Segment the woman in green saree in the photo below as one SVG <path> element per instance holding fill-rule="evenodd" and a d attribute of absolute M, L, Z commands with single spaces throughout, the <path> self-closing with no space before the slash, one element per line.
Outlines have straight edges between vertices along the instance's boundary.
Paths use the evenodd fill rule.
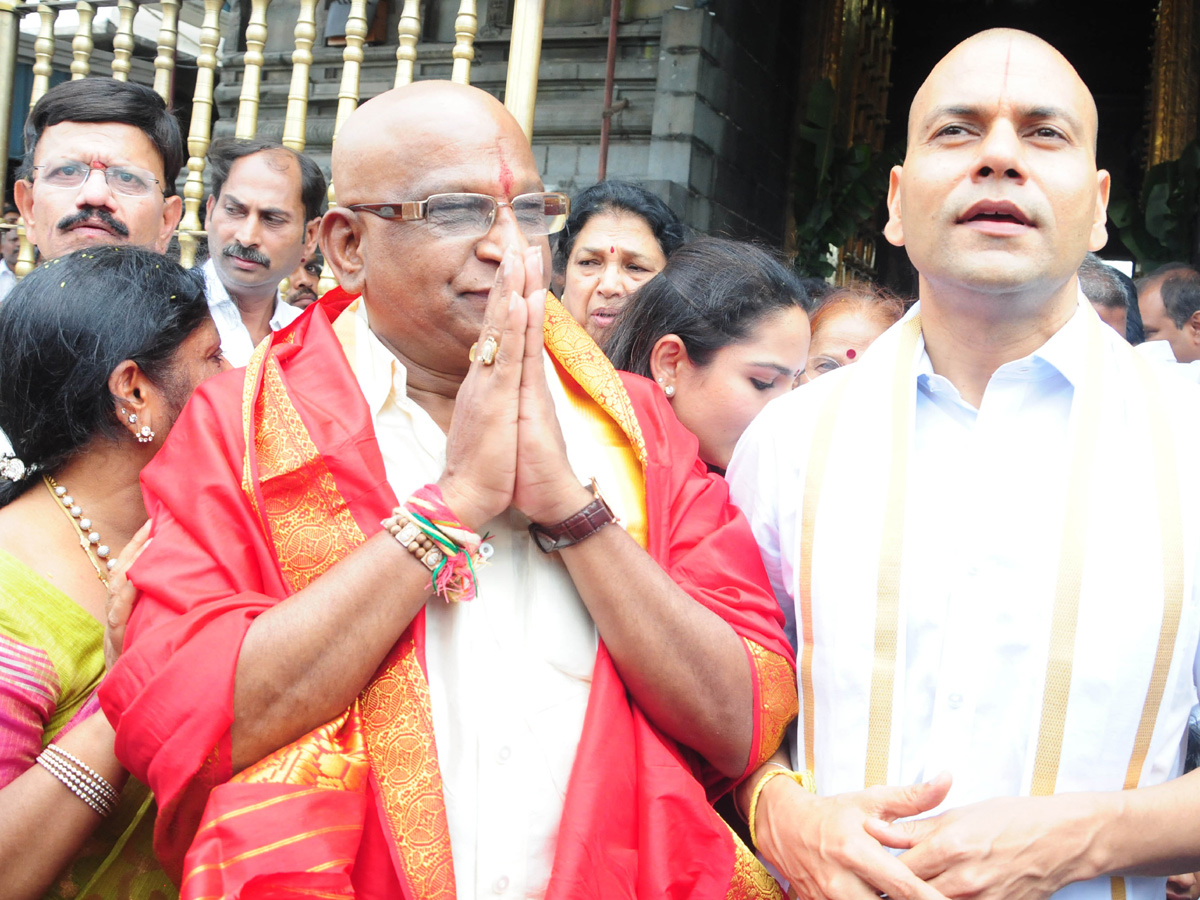
<path fill-rule="evenodd" d="M 159 255 L 131 248 L 90 248 L 44 264 L 24 279 L 0 306 L 0 427 L 10 438 L 14 452 L 0 456 L 0 873 L 0 898 L 153 899 L 177 894 L 152 855 L 151 838 L 154 810 L 147 788 L 128 779 L 113 754 L 114 733 L 95 701 L 95 690 L 106 670 L 105 645 L 119 653 L 119 639 L 105 633 L 105 607 L 118 548 L 130 543 L 147 522 L 138 479 L 197 383 L 225 367 L 200 278 Z"/>

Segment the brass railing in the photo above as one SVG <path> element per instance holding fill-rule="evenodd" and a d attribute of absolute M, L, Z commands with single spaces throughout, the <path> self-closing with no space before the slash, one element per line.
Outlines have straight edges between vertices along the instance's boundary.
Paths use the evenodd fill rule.
<path fill-rule="evenodd" d="M 119 11 L 111 68 L 114 78 L 128 80 L 132 65 L 137 0 L 46 0 L 40 3 L 0 0 L 0 159 L 8 158 L 8 127 L 13 101 L 20 19 L 33 14 L 40 18 L 35 46 L 30 107 L 50 88 L 56 46 L 54 28 L 60 9 L 75 9 L 80 24 L 71 41 L 71 78 L 76 79 L 91 75 L 94 46 L 92 28 L 97 8 L 115 6 Z M 199 240 L 205 236 L 199 216 L 204 194 L 205 158 L 211 142 L 214 95 L 218 72 L 219 18 L 224 0 L 187 0 L 204 6 L 190 124 L 187 135 L 187 175 L 183 190 L 184 212 L 178 230 L 181 263 L 189 267 L 195 264 Z M 530 137 L 536 96 L 545 0 L 515 0 L 505 103 Z M 292 69 L 283 130 L 283 143 L 300 153 L 304 151 L 316 25 L 316 0 L 300 0 L 293 38 Z M 234 135 L 249 138 L 256 134 L 267 31 L 267 10 L 270 0 L 252 0 L 244 32 L 243 75 Z M 366 0 L 351 0 L 345 36 L 333 141 L 359 102 L 363 47 L 367 35 Z M 154 90 L 169 103 L 178 41 L 181 0 L 160 0 L 162 13 L 154 62 Z M 395 86 L 413 81 L 421 28 L 420 0 L 390 0 L 402 4 L 397 30 Z M 477 0 L 460 0 L 452 52 L 452 81 L 470 84 L 477 22 Z M 34 250 L 25 238 L 24 222 L 17 222 L 22 246 L 16 272 L 21 277 L 34 265 Z M 327 265 L 321 280 L 322 291 L 334 285 Z M 335 185 L 331 181 L 327 197 L 331 206 L 336 202 Z"/>

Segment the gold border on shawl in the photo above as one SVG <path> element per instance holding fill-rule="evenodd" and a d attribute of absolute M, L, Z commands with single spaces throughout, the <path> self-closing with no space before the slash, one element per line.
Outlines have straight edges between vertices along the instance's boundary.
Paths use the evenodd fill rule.
<path fill-rule="evenodd" d="M 803 704 L 805 769 L 815 772 L 815 692 L 812 678 L 814 643 L 811 581 L 816 518 L 838 411 L 850 379 L 844 377 L 827 399 L 818 416 L 804 484 L 799 571 L 798 593 L 800 604 L 800 655 L 798 669 Z"/>
<path fill-rule="evenodd" d="M 435 749 L 428 686 L 416 657 L 411 632 L 400 658 L 369 684 L 348 714 L 361 717 L 370 767 L 382 789 L 384 809 L 410 884 L 430 885 L 416 896 L 454 898 L 453 864 Z M 284 573 L 298 591 L 366 540 L 285 388 L 277 361 L 271 359 L 259 363 L 266 367 L 259 396 L 245 403 L 254 424 L 253 442 L 246 445 L 256 453 L 266 521 Z M 379 755 L 402 742 L 407 754 Z M 395 701 L 400 706 L 384 708 L 383 703 Z"/>
<path fill-rule="evenodd" d="M 758 757 L 747 769 L 752 771 L 772 756 L 781 743 L 788 726 L 798 713 L 798 703 L 793 670 L 784 657 L 768 650 L 752 640 L 742 637 L 753 661 L 754 676 L 757 682 L 758 706 L 762 716 Z"/>
<path fill-rule="evenodd" d="M 301 590 L 366 539 L 341 495 L 330 471 L 286 391 L 278 363 L 272 358 L 266 361 L 260 394 L 255 403 L 255 446 L 265 513 L 282 568 L 296 591 Z"/>
<path fill-rule="evenodd" d="M 730 830 L 730 835 L 734 845 L 735 857 L 733 872 L 725 900 L 785 900 L 785 894 L 778 883 L 736 833 Z"/>
<path fill-rule="evenodd" d="M 255 445 L 255 419 L 254 415 L 255 401 L 260 373 L 271 343 L 268 339 L 260 343 L 253 352 L 244 373 L 243 385 L 242 406 L 244 448 L 242 488 L 266 536 L 270 538 L 269 527 L 258 502 L 257 493 L 254 488 L 252 474 L 251 455 L 252 449 Z"/>
<path fill-rule="evenodd" d="M 411 633 L 404 638 L 398 658 L 365 689 L 361 698 L 368 750 L 379 793 L 398 847 L 413 896 L 429 900 L 455 900 L 456 890 L 441 774 L 428 737 L 434 733 L 428 684 L 420 667 Z"/>
<path fill-rule="evenodd" d="M 635 449 L 639 461 L 644 469 L 648 459 L 644 437 L 631 402 L 618 374 L 606 356 L 585 331 L 553 296 L 547 295 L 543 334 L 546 347 L 580 385 L 621 428 Z"/>
<path fill-rule="evenodd" d="M 901 334 L 893 386 L 892 451 L 881 554 L 877 579 L 877 603 L 865 773 L 865 787 L 887 783 L 890 747 L 900 600 L 900 583 L 904 530 L 904 518 L 908 477 L 909 425 L 912 420 L 913 380 L 911 373 L 918 340 L 921 333 L 921 319 L 918 314 L 906 323 Z"/>
<path fill-rule="evenodd" d="M 1098 317 L 1087 316 L 1088 332 L 1085 378 L 1078 390 L 1079 420 L 1069 476 L 1064 527 L 1060 552 L 1038 739 L 1031 786 L 1032 796 L 1047 796 L 1055 792 L 1072 677 L 1079 603 L 1082 585 L 1089 508 L 1088 499 L 1101 422 L 1102 402 L 1102 341 Z"/>
<path fill-rule="evenodd" d="M 1183 605 L 1184 573 L 1182 525 L 1178 471 L 1164 401 L 1147 362 L 1135 354 L 1136 366 L 1147 389 L 1150 426 L 1161 528 L 1164 598 L 1163 620 L 1151 678 L 1124 784 L 1126 790 L 1138 787 L 1168 676 Z"/>
<path fill-rule="evenodd" d="M 1129 790 L 1138 787 L 1167 681 L 1182 611 L 1184 583 L 1182 516 L 1178 486 L 1178 468 L 1161 390 L 1147 362 L 1134 353 L 1135 366 L 1146 390 L 1148 411 L 1161 529 L 1160 537 L 1163 555 L 1163 619 L 1153 668 L 1123 787 Z M 1113 900 L 1125 900 L 1127 893 L 1124 877 L 1116 876 L 1110 879 Z"/>

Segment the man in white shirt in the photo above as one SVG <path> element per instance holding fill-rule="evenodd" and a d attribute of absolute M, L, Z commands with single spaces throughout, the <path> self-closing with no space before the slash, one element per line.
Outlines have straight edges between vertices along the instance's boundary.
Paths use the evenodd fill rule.
<path fill-rule="evenodd" d="M 886 237 L 906 249 L 920 276 L 920 303 L 855 365 L 772 403 L 746 433 L 728 469 L 733 497 L 749 516 L 778 598 L 796 625 L 801 712 L 791 763 L 816 774 L 816 797 L 768 765 L 747 781 L 740 800 L 751 812 L 759 848 L 803 897 L 1043 900 L 1046 896 L 1160 900 L 1166 875 L 1200 865 L 1200 779 L 1180 774 L 1187 716 L 1198 695 L 1200 492 L 1187 476 L 1200 434 L 1200 397 L 1192 385 L 1159 374 L 1100 321 L 1078 287 L 1076 272 L 1086 251 L 1104 245 L 1109 176 L 1095 166 L 1096 107 L 1072 66 L 1046 42 L 1022 32 L 995 29 L 964 41 L 937 65 L 912 102 L 905 163 L 892 171 Z M 1144 491 L 1111 485 L 1097 449 L 1144 472 Z M 1113 554 L 1110 534 L 1128 537 Z"/>
<path fill-rule="evenodd" d="M 7 296 L 16 283 L 15 269 L 19 253 L 20 244 L 19 235 L 16 227 L 19 216 L 16 207 L 10 204 L 5 204 L 3 218 L 6 225 L 11 226 L 0 232 L 0 300 Z"/>
<path fill-rule="evenodd" d="M 315 250 L 326 188 L 325 179 L 317 163 L 273 140 L 225 138 L 213 142 L 207 158 L 213 192 L 208 200 L 206 221 L 210 256 L 204 267 L 210 311 L 221 336 L 223 356 L 235 367 L 245 366 L 255 346 L 271 333 L 292 323 L 303 310 L 286 303 L 279 294 L 279 283 Z"/>
<path fill-rule="evenodd" d="M 1200 274 L 1192 267 L 1177 263 L 1164 266 L 1138 280 L 1138 304 L 1142 315 L 1147 342 L 1162 341 L 1168 342 L 1176 362 L 1184 364 L 1200 361 Z"/>

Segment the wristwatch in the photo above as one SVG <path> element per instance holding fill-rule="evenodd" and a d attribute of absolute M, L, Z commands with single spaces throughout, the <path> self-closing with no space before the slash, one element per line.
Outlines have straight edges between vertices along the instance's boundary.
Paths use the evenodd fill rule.
<path fill-rule="evenodd" d="M 579 542 L 594 534 L 607 524 L 619 521 L 600 493 L 596 480 L 592 478 L 590 486 L 594 499 L 577 513 L 553 525 L 542 525 L 532 521 L 529 527 L 529 532 L 543 553 L 552 553 Z"/>

